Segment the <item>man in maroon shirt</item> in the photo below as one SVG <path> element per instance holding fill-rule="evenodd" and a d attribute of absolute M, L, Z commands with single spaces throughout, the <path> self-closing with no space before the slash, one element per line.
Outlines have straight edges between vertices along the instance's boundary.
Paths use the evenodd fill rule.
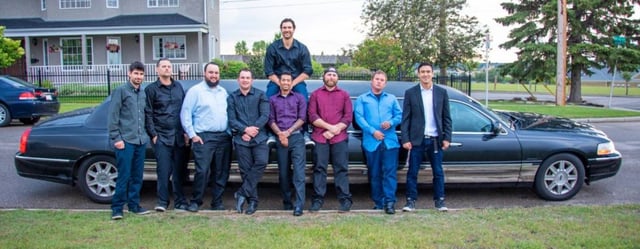
<path fill-rule="evenodd" d="M 316 161 L 313 173 L 313 181 L 314 191 L 312 203 L 310 210 L 312 212 L 319 211 L 322 207 L 326 190 L 327 169 L 330 157 L 332 160 L 336 190 L 338 199 L 340 203 L 339 212 L 349 212 L 353 201 L 352 200 L 349 188 L 348 171 L 348 142 L 347 129 L 352 121 L 353 113 L 353 108 L 349 93 L 337 87 L 338 78 L 338 74 L 335 68 L 329 68 L 324 71 L 323 78 L 324 85 L 313 92 L 310 97 L 308 112 L 309 121 L 313 126 L 312 138 L 316 144 L 314 153 Z"/>

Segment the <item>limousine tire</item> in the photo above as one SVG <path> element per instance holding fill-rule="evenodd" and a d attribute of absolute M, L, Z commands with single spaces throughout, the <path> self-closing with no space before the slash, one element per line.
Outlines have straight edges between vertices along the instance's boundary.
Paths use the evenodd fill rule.
<path fill-rule="evenodd" d="M 29 118 L 20 118 L 19 121 L 26 125 L 31 125 L 37 123 L 40 119 L 40 117 L 33 117 Z"/>
<path fill-rule="evenodd" d="M 112 197 L 115 191 L 116 179 L 118 174 L 114 157 L 103 155 L 98 155 L 87 158 L 83 161 L 79 169 L 78 180 L 79 187 L 86 196 L 94 202 L 106 204 L 111 202 Z"/>
<path fill-rule="evenodd" d="M 536 193 L 543 199 L 553 201 L 561 201 L 569 199 L 576 195 L 580 190 L 583 184 L 585 175 L 585 170 L 582 161 L 572 154 L 563 153 L 561 154 L 554 155 L 544 160 L 537 172 L 534 185 Z"/>

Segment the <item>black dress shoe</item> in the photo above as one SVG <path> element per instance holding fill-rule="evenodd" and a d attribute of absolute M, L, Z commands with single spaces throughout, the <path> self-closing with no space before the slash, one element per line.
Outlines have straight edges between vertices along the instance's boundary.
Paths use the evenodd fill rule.
<path fill-rule="evenodd" d="M 257 201 L 249 201 L 247 209 L 245 213 L 245 214 L 250 215 L 254 214 L 257 210 Z"/>
<path fill-rule="evenodd" d="M 242 195 L 237 192 L 234 193 L 234 197 L 236 200 L 236 205 L 235 207 L 237 212 L 239 213 L 243 213 L 243 206 L 246 200 L 246 198 Z"/>
<path fill-rule="evenodd" d="M 301 216 L 303 214 L 303 210 L 302 207 L 296 207 L 293 212 L 293 215 L 296 216 Z"/>
<path fill-rule="evenodd" d="M 386 214 L 395 214 L 395 210 L 394 203 L 390 202 L 386 204 L 384 210 Z"/>

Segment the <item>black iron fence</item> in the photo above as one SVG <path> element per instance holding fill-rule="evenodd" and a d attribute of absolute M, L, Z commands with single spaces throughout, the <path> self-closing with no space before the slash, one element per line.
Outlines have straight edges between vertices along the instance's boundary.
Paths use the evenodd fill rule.
<path fill-rule="evenodd" d="M 128 71 L 124 68 L 107 68 L 103 70 L 54 71 L 41 69 L 32 71 L 30 75 L 14 75 L 23 78 L 39 86 L 58 89 L 59 97 L 63 102 L 93 103 L 100 102 L 109 95 L 114 88 L 128 81 Z M 451 75 L 447 77 L 446 84 L 463 92 L 469 95 L 471 92 L 471 75 Z M 178 80 L 198 80 L 203 79 L 202 73 L 193 70 L 185 71 L 178 70 L 174 77 Z M 369 81 L 372 75 L 368 73 L 340 73 L 340 80 L 362 80 Z M 154 68 L 146 71 L 144 82 L 153 82 L 158 78 Z M 388 78 L 394 80 L 417 82 L 418 79 L 414 76 L 407 76 L 397 77 L 389 75 Z M 315 74 L 310 77 L 312 79 L 321 79 L 321 74 Z M 256 79 L 267 79 L 261 74 L 256 74 Z M 433 80 L 435 82 L 440 82 L 440 77 L 436 76 Z"/>

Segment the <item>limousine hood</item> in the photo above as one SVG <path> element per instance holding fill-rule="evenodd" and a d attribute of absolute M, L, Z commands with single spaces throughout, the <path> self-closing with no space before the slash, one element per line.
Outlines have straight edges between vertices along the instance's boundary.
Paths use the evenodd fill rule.
<path fill-rule="evenodd" d="M 561 131 L 575 132 L 582 133 L 587 133 L 602 136 L 607 136 L 602 132 L 589 124 L 575 121 L 567 118 L 558 117 L 528 112 L 515 112 L 503 111 L 503 113 L 510 116 L 515 125 L 518 129 L 527 130 Z"/>

